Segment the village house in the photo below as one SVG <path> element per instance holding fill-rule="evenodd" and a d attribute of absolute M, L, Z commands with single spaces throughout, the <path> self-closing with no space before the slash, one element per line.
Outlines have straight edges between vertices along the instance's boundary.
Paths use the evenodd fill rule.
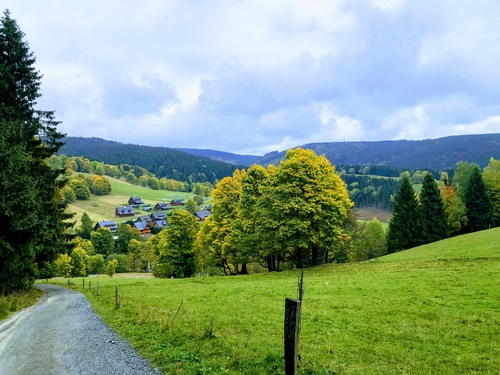
<path fill-rule="evenodd" d="M 137 221 L 133 223 L 134 227 L 138 229 L 140 231 L 141 235 L 151 233 L 151 229 L 148 222 L 137 222 Z"/>
<path fill-rule="evenodd" d="M 115 211 L 115 215 L 121 217 L 134 216 L 135 214 L 135 212 L 132 206 L 120 206 L 122 207 L 117 207 Z"/>
<path fill-rule="evenodd" d="M 163 202 L 160 202 L 156 204 L 154 208 L 155 208 L 156 211 L 161 211 L 170 210 L 172 207 L 167 204 Z"/>
<path fill-rule="evenodd" d="M 181 206 L 185 204 L 183 199 L 179 199 L 177 200 L 172 200 L 170 203 L 171 206 Z"/>
<path fill-rule="evenodd" d="M 118 228 L 118 225 L 112 220 L 108 221 L 103 221 L 97 222 L 94 228 L 94 230 L 98 230 L 100 228 L 109 228 L 112 233 L 116 233 Z"/>
<path fill-rule="evenodd" d="M 129 198 L 128 203 L 135 208 L 137 208 L 140 206 L 138 205 L 144 204 L 143 200 L 138 196 L 133 196 Z"/>
<path fill-rule="evenodd" d="M 148 212 L 152 210 L 151 204 L 146 204 L 142 206 L 142 210 L 146 211 Z"/>
<path fill-rule="evenodd" d="M 195 212 L 194 214 L 196 218 L 200 221 L 203 221 L 212 213 L 209 211 L 204 210 L 204 211 Z"/>

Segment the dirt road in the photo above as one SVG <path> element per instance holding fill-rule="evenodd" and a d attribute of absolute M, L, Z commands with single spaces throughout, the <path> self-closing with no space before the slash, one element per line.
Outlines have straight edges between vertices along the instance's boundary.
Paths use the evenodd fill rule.
<path fill-rule="evenodd" d="M 37 285 L 46 293 L 39 303 L 18 313 L 0 324 L 0 375 L 22 375 L 121 374 L 142 374 L 159 374 L 131 348 L 129 344 L 113 332 L 92 310 L 87 300 L 83 294 L 59 286 L 49 285 Z"/>

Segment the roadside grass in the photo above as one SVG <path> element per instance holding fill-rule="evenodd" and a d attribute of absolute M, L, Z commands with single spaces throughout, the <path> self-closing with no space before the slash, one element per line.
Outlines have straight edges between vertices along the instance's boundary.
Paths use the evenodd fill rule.
<path fill-rule="evenodd" d="M 18 311 L 28 307 L 37 303 L 43 294 L 43 292 L 33 287 L 28 289 L 20 291 L 4 296 L 0 294 L 0 320 L 6 319 L 13 314 Z"/>
<path fill-rule="evenodd" d="M 304 270 L 304 295 L 300 341 L 301 362 L 298 374 L 417 374 L 500 373 L 500 283 L 500 227 L 490 230 L 453 238 L 362 263 L 339 265 L 326 265 Z M 97 277 L 88 278 L 95 288 L 84 290 L 92 305 L 108 324 L 127 339 L 147 358 L 164 373 L 207 374 L 280 374 L 284 373 L 283 348 L 284 297 L 296 298 L 298 270 L 277 273 L 267 273 L 230 277 L 197 277 L 189 279 L 145 279 Z M 119 285 L 121 308 L 115 309 L 115 285 Z M 82 290 L 82 279 L 74 279 L 76 289 Z M 96 281 L 101 284 L 101 296 L 96 296 Z M 68 280 L 52 280 L 64 285 Z"/>
<path fill-rule="evenodd" d="M 90 200 L 78 200 L 68 205 L 67 212 L 73 212 L 75 215 L 72 220 L 76 222 L 77 227 L 81 222 L 81 217 L 85 211 L 94 222 L 106 220 L 112 220 L 116 219 L 115 212 L 116 207 L 129 205 L 128 202 L 129 198 L 136 195 L 142 198 L 145 204 L 151 204 L 153 208 L 155 204 L 163 201 L 169 202 L 173 199 L 189 199 L 195 195 L 191 193 L 162 190 L 153 190 L 149 188 L 130 184 L 126 181 L 117 179 L 107 176 L 105 176 L 110 183 L 112 190 L 111 194 L 101 196 L 91 195 Z M 137 209 L 133 209 L 136 213 L 132 220 L 141 215 L 148 214 L 141 210 L 142 205 Z"/>

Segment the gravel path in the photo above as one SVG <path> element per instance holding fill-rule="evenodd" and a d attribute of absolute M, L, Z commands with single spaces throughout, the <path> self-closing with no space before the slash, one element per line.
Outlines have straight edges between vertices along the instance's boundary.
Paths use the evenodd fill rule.
<path fill-rule="evenodd" d="M 37 304 L 16 314 L 0 324 L 0 375 L 36 375 L 107 374 L 134 375 L 159 374 L 131 348 L 129 344 L 110 329 L 91 308 L 89 303 L 83 294 L 56 285 L 36 285 L 46 294 Z"/>

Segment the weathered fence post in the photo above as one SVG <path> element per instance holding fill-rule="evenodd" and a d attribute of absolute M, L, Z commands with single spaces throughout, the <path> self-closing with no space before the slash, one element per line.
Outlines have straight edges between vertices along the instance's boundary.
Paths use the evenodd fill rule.
<path fill-rule="evenodd" d="M 100 284 L 98 280 L 97 282 L 97 296 L 101 295 L 100 294 Z"/>
<path fill-rule="evenodd" d="M 83 290 L 84 288 L 85 290 L 85 279 L 82 279 Z"/>
<path fill-rule="evenodd" d="M 302 272 L 298 282 L 298 299 L 285 298 L 284 337 L 284 346 L 285 368 L 285 375 L 295 375 L 297 371 L 299 356 L 298 352 L 301 316 L 301 307 L 304 290 L 303 287 L 303 272 Z"/>
<path fill-rule="evenodd" d="M 286 298 L 285 301 L 285 310 L 284 333 L 284 343 L 285 365 L 285 375 L 295 375 L 297 370 L 298 358 L 298 347 L 300 323 L 301 301 L 296 299 Z"/>
<path fill-rule="evenodd" d="M 89 289 L 92 290 L 92 284 L 90 280 L 89 283 Z"/>
<path fill-rule="evenodd" d="M 119 300 L 119 290 L 118 285 L 116 285 L 115 292 L 116 305 L 116 309 L 118 309 L 120 307 Z"/>

